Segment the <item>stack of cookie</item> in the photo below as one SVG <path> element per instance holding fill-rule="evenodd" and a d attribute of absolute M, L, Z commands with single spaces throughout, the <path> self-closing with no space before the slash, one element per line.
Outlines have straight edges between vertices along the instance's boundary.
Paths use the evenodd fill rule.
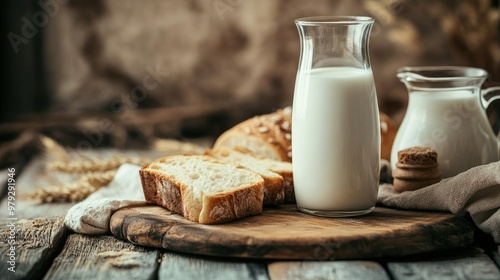
<path fill-rule="evenodd" d="M 393 184 L 396 192 L 413 191 L 438 182 L 440 181 L 441 173 L 438 168 L 437 157 L 437 152 L 428 147 L 423 147 L 417 146 L 398 151 L 398 162 L 396 163 L 396 167 L 392 174 L 394 178 Z"/>

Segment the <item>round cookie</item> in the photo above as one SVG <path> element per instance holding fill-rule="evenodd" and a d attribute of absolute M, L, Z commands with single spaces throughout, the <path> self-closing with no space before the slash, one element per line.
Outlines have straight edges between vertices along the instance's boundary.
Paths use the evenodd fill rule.
<path fill-rule="evenodd" d="M 437 152 L 428 147 L 417 146 L 398 151 L 398 163 L 396 163 L 396 167 L 392 173 L 394 179 L 393 183 L 395 191 L 398 192 L 411 191 L 425 187 L 440 181 L 441 173 L 438 168 L 437 157 Z"/>
<path fill-rule="evenodd" d="M 441 176 L 441 172 L 437 169 L 437 165 L 433 166 L 427 167 L 418 166 L 417 168 L 411 167 L 403 167 L 399 166 L 394 170 L 392 174 L 394 178 L 405 179 L 425 178 L 432 179 L 438 178 Z"/>
<path fill-rule="evenodd" d="M 437 178 L 426 180 L 417 180 L 399 179 L 395 178 L 393 182 L 394 190 L 399 193 L 406 191 L 412 191 L 417 190 L 422 188 L 439 182 L 441 178 Z"/>
<path fill-rule="evenodd" d="M 437 164 L 437 152 L 432 149 L 433 148 L 418 146 L 405 149 L 398 152 L 398 163 L 402 164 L 417 165 L 433 165 Z"/>

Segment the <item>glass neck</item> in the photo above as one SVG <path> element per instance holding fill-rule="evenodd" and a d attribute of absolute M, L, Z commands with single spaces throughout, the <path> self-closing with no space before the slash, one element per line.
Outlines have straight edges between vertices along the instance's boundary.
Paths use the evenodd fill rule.
<path fill-rule="evenodd" d="M 295 21 L 300 35 L 301 46 L 300 67 L 310 69 L 324 67 L 352 67 L 366 69 L 370 69 L 370 62 L 368 52 L 368 44 L 370 31 L 373 23 L 373 19 L 365 17 L 320 17 L 301 19 Z"/>

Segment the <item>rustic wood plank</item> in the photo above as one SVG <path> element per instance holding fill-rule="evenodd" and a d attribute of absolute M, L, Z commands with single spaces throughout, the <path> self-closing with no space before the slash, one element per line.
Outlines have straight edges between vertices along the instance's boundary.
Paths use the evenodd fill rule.
<path fill-rule="evenodd" d="M 386 280 L 390 279 L 384 268 L 378 263 L 370 261 L 328 261 L 324 262 L 279 262 L 271 263 L 268 267 L 268 272 L 271 280 L 296 280 L 333 279 L 361 279 Z"/>
<path fill-rule="evenodd" d="M 40 279 L 44 274 L 57 254 L 63 246 L 66 236 L 66 231 L 61 217 L 51 219 L 15 220 L 5 220 L 0 226 L 0 249 L 1 255 L 0 270 L 2 274 L 2 279 Z M 15 251 L 12 250 L 14 245 Z"/>
<path fill-rule="evenodd" d="M 141 245 L 168 249 L 173 251 L 225 257 L 243 257 L 271 259 L 303 260 L 307 258 L 320 261 L 329 260 L 371 258 L 386 256 L 399 256 L 465 246 L 473 243 L 473 230 L 468 222 L 463 218 L 442 212 L 407 211 L 378 207 L 370 215 L 352 218 L 330 218 L 316 217 L 299 212 L 295 205 L 283 205 L 276 208 L 266 208 L 263 214 L 220 225 L 204 225 L 192 222 L 159 206 L 147 206 L 122 209 L 115 212 L 110 221 L 111 232 L 117 237 Z"/>
<path fill-rule="evenodd" d="M 159 253 L 155 250 L 123 242 L 111 236 L 91 236 L 76 234 L 71 234 L 68 238 L 61 253 L 55 258 L 51 267 L 45 276 L 45 279 L 91 279 L 95 280 L 100 279 L 155 279 L 157 271 Z"/>
<path fill-rule="evenodd" d="M 486 255 L 482 249 L 475 247 L 470 249 L 450 252 L 443 252 L 434 256 L 428 255 L 419 256 L 414 259 L 403 259 L 400 261 L 387 263 L 388 270 L 394 279 L 434 279 L 438 280 L 449 279 L 474 279 L 495 280 L 500 279 L 500 270 L 490 258 Z"/>
<path fill-rule="evenodd" d="M 241 260 L 230 260 L 215 258 L 203 258 L 190 255 L 167 252 L 163 254 L 158 276 L 158 280 L 168 280 L 203 279 L 216 279 L 241 280 L 254 279 L 265 280 L 269 279 L 267 275 L 265 264 Z"/>

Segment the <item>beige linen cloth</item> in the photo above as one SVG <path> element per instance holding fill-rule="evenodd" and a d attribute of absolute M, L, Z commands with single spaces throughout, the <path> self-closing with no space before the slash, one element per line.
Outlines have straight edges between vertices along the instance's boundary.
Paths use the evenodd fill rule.
<path fill-rule="evenodd" d="M 493 236 L 496 243 L 500 243 L 500 161 L 493 163 L 473 168 L 454 177 L 445 179 L 438 183 L 419 190 L 395 194 L 391 184 L 382 184 L 379 191 L 378 202 L 390 207 L 406 209 L 448 211 L 458 215 L 470 215 L 475 224 L 483 231 Z M 111 183 L 106 187 L 99 190 L 91 195 L 86 199 L 70 208 L 65 218 L 65 223 L 68 228 L 76 232 L 86 234 L 104 234 L 109 233 L 109 224 L 111 216 L 114 212 L 123 207 L 145 205 L 144 197 L 138 172 L 140 167 L 135 165 L 125 164 L 120 167 Z"/>
<path fill-rule="evenodd" d="M 395 193 L 391 184 L 382 184 L 379 189 L 378 202 L 391 207 L 418 210 L 431 210 L 448 211 L 458 215 L 464 215 L 469 214 L 476 226 L 484 232 L 490 234 L 494 239 L 496 243 L 500 243 L 500 161 L 472 168 L 451 178 L 444 179 L 440 182 L 435 184 L 415 191 L 405 192 L 398 194 Z"/>

